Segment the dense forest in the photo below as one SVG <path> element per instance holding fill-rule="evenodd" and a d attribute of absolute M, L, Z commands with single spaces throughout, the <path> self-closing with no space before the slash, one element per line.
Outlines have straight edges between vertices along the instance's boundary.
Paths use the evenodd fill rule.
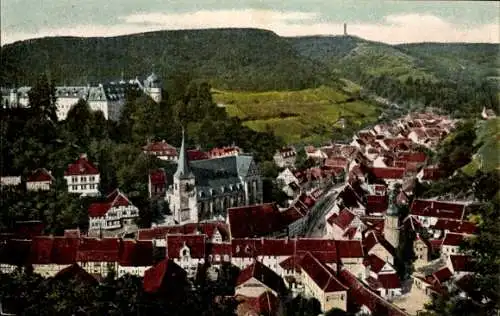
<path fill-rule="evenodd" d="M 65 228 L 87 227 L 86 211 L 89 201 L 76 198 L 67 192 L 63 174 L 68 164 L 73 163 L 81 153 L 86 153 L 89 159 L 98 166 L 101 176 L 100 190 L 104 195 L 118 187 L 126 193 L 141 211 L 141 226 L 148 227 L 159 211 L 148 200 L 148 171 L 158 167 L 172 168 L 168 163 L 144 154 L 142 148 L 148 140 L 165 140 L 175 146 L 180 146 L 182 126 L 187 127 L 188 143 L 190 147 L 201 144 L 201 149 L 237 144 L 247 152 L 253 154 L 258 162 L 270 161 L 276 148 L 282 147 L 282 141 L 269 132 L 256 132 L 241 125 L 238 119 L 228 117 L 225 111 L 214 104 L 208 84 L 203 82 L 191 82 L 184 85 L 179 81 L 177 90 L 172 90 L 166 100 L 158 104 L 147 97 L 130 92 L 121 120 L 117 122 L 105 120 L 102 112 L 92 112 L 87 103 L 82 100 L 72 107 L 65 121 L 57 121 L 54 91 L 54 85 L 43 75 L 29 94 L 31 108 L 1 109 L 3 121 L 1 130 L 2 144 L 2 175 L 22 175 L 26 177 L 37 168 L 47 168 L 57 179 L 55 189 L 47 194 L 25 192 L 3 187 L 0 217 L 0 228 L 11 228 L 15 221 L 26 220 L 42 220 L 46 226 L 46 233 L 61 234 Z M 269 199 L 273 194 L 266 194 Z"/>

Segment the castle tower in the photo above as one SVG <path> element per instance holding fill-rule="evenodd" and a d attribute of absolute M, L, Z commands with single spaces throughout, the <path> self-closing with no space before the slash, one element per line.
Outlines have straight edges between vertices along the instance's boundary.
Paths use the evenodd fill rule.
<path fill-rule="evenodd" d="M 396 195 L 395 190 L 392 190 L 389 195 L 389 205 L 384 221 L 384 236 L 387 241 L 395 248 L 397 248 L 399 244 L 400 233 L 399 224 L 399 216 L 397 206 L 395 205 Z"/>
<path fill-rule="evenodd" d="M 182 132 L 182 142 L 178 162 L 177 169 L 173 176 L 173 187 L 167 194 L 166 198 L 169 203 L 170 210 L 172 211 L 175 221 L 181 224 L 188 223 L 198 223 L 198 214 L 197 199 L 195 183 L 195 178 L 189 166 L 185 143 L 184 129 Z"/>
<path fill-rule="evenodd" d="M 345 36 L 349 35 L 347 33 L 347 23 L 344 23 L 344 36 Z"/>
<path fill-rule="evenodd" d="M 144 93 L 150 96 L 156 103 L 160 103 L 162 99 L 162 94 L 161 83 L 159 79 L 153 71 L 150 76 L 149 75 L 145 81 L 144 79 Z"/>

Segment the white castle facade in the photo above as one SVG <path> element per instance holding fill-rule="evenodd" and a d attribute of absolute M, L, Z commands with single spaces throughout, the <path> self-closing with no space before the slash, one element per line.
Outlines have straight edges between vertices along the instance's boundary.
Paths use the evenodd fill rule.
<path fill-rule="evenodd" d="M 162 101 L 162 94 L 161 83 L 156 74 L 152 73 L 142 82 L 137 78 L 128 81 L 122 80 L 118 82 L 112 82 L 95 86 L 59 86 L 55 87 L 57 100 L 56 100 L 58 120 L 65 120 L 70 109 L 74 105 L 81 99 L 85 100 L 92 111 L 101 111 L 106 119 L 117 121 L 120 117 L 126 100 L 126 90 L 132 89 L 141 91 L 158 103 Z M 12 89 L 6 89 L 2 88 L 2 107 L 6 108 L 21 107 L 29 107 L 29 97 L 28 95 L 31 87 L 26 86 Z"/>

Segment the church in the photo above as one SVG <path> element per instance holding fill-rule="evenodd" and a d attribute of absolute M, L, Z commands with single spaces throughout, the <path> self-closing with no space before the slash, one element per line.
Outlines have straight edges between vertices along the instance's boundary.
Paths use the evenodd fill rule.
<path fill-rule="evenodd" d="M 182 142 L 176 170 L 173 176 L 172 184 L 167 190 L 165 199 L 168 203 L 174 222 L 178 224 L 195 223 L 206 220 L 211 220 L 216 218 L 225 217 L 227 208 L 263 203 L 262 179 L 257 165 L 252 156 L 248 155 L 229 156 L 193 161 L 188 161 L 183 130 L 182 137 Z"/>

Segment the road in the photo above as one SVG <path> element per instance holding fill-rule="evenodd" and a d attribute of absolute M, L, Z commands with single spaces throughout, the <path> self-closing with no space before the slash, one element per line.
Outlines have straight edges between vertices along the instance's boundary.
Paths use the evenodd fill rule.
<path fill-rule="evenodd" d="M 323 195 L 320 200 L 316 203 L 308 214 L 307 224 L 304 228 L 304 233 L 302 234 L 306 237 L 319 237 L 321 231 L 324 226 L 324 217 L 331 209 L 333 207 L 338 195 L 343 189 L 345 184 L 341 184 L 335 185 L 328 189 L 328 192 Z"/>

